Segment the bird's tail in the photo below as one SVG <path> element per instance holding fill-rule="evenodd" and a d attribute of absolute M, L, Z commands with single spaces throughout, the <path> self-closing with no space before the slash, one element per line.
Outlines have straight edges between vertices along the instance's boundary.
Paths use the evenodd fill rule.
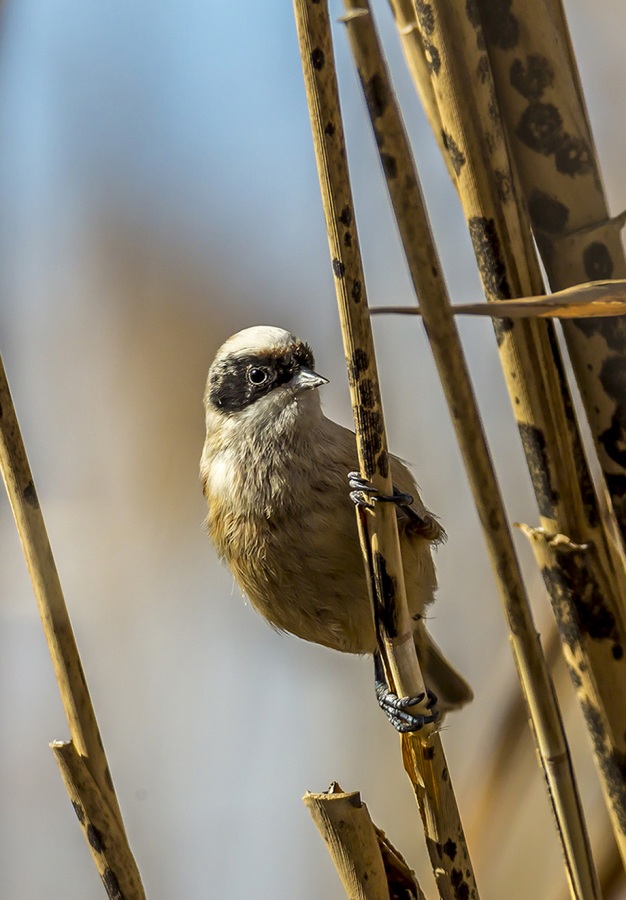
<path fill-rule="evenodd" d="M 472 689 L 468 683 L 446 658 L 441 650 L 426 629 L 422 621 L 415 632 L 415 640 L 418 656 L 423 666 L 426 686 L 437 695 L 438 699 L 437 707 L 443 716 L 449 711 L 461 708 L 472 700 L 474 695 Z"/>

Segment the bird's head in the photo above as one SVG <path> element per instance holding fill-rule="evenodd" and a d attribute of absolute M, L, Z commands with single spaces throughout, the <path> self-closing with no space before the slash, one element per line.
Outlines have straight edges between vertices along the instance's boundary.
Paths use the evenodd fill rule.
<path fill-rule="evenodd" d="M 235 424 L 263 427 L 276 423 L 284 426 L 304 415 L 319 416 L 320 405 L 317 388 L 329 381 L 314 371 L 314 358 L 310 346 L 285 330 L 269 326 L 255 326 L 241 331 L 230 337 L 218 351 L 209 371 L 205 395 L 207 424 L 228 421 Z"/>

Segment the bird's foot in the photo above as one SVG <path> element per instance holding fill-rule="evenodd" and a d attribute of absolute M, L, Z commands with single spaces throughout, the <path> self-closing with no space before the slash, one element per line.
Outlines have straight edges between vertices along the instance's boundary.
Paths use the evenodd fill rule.
<path fill-rule="evenodd" d="M 435 710 L 429 715 L 407 713 L 407 708 L 422 703 L 427 698 L 426 706 L 427 710 L 433 710 L 437 703 L 437 697 L 433 692 L 428 690 L 413 697 L 399 697 L 391 692 L 386 683 L 376 681 L 376 693 L 379 704 L 396 730 L 400 733 L 415 732 L 420 730 L 424 725 L 436 722 L 440 716 L 439 712 Z"/>
<path fill-rule="evenodd" d="M 355 505 L 370 509 L 374 509 L 374 502 L 391 502 L 403 507 L 409 507 L 413 504 L 414 499 L 410 494 L 399 491 L 395 488 L 393 495 L 383 495 L 369 480 L 362 478 L 359 472 L 350 472 L 348 475 L 348 481 L 351 488 L 350 496 Z"/>

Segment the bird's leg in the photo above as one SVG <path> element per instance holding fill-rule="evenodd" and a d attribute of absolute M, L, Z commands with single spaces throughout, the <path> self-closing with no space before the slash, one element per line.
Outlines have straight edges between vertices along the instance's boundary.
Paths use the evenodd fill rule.
<path fill-rule="evenodd" d="M 439 712 L 435 710 L 431 715 L 414 714 L 407 712 L 407 708 L 423 702 L 427 698 L 426 708 L 431 711 L 437 702 L 437 697 L 433 692 L 428 690 L 413 697 L 399 697 L 390 691 L 385 675 L 381 657 L 378 651 L 374 655 L 376 697 L 379 704 L 396 730 L 400 733 L 415 732 L 420 730 L 423 726 L 437 721 L 439 717 Z"/>
<path fill-rule="evenodd" d="M 363 506 L 367 508 L 373 508 L 374 502 L 391 502 L 403 507 L 410 508 L 414 502 L 414 498 L 410 494 L 400 491 L 394 487 L 393 495 L 386 495 L 382 494 L 366 479 L 362 478 L 359 472 L 349 472 L 348 477 L 349 485 L 352 489 L 350 496 L 353 501 L 356 505 Z"/>
<path fill-rule="evenodd" d="M 383 495 L 366 479 L 362 478 L 359 472 L 349 472 L 348 481 L 351 488 L 350 497 L 356 506 L 373 510 L 375 502 L 387 502 L 394 503 L 403 510 L 417 532 L 430 540 L 442 540 L 446 537 L 441 527 L 431 515 L 425 517 L 419 514 L 413 506 L 414 500 L 413 496 L 394 487 L 393 495 Z"/>

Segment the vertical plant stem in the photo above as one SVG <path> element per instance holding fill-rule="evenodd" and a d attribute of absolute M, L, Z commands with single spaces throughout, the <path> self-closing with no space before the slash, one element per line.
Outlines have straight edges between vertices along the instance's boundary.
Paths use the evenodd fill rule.
<path fill-rule="evenodd" d="M 459 442 L 509 628 L 511 644 L 561 840 L 573 898 L 601 897 L 565 733 L 546 661 L 541 650 L 481 420 L 426 211 L 417 172 L 367 0 L 344 0 L 348 32 L 401 238 L 426 329 Z"/>
<path fill-rule="evenodd" d="M 144 896 L 140 875 L 130 849 L 98 726 L 62 591 L 37 494 L 28 462 L 3 365 L 0 358 L 0 465 L 28 567 L 70 731 L 74 753 L 85 773 L 84 783 L 89 785 L 90 796 L 84 799 L 85 808 L 106 810 L 106 821 L 114 827 L 114 833 L 100 836 L 104 842 L 115 843 L 115 853 L 107 855 L 107 869 L 111 882 L 117 884 L 120 898 L 141 900 Z M 102 873 L 102 854 L 89 842 L 98 870 Z"/>
<path fill-rule="evenodd" d="M 477 0 L 500 108 L 541 255 L 553 291 L 587 281 L 626 277 L 626 260 L 621 238 L 622 221 L 609 215 L 587 112 L 561 0 L 515 0 L 507 6 L 508 38 L 503 37 L 503 10 L 489 0 Z M 626 319 L 619 318 L 563 321 L 562 327 L 604 475 L 622 533 L 626 537 L 626 453 L 626 384 L 621 376 L 626 354 Z"/>
<path fill-rule="evenodd" d="M 612 552 L 586 461 L 553 325 L 543 322 L 503 321 L 495 325 L 501 359 L 541 517 L 542 531 L 535 531 L 535 546 L 591 740 L 607 806 L 622 855 L 626 858 L 626 785 L 623 772 L 626 749 L 626 692 L 614 688 L 626 682 L 626 637 L 621 590 L 624 580 L 622 559 Z M 528 217 L 500 116 L 489 60 L 483 48 L 485 40 L 474 5 L 457 0 L 431 0 L 428 17 L 418 17 L 418 25 L 430 43 L 431 79 L 439 107 L 446 145 L 455 170 L 456 184 L 466 217 L 487 299 L 492 300 L 543 293 Z M 568 545 L 581 551 L 568 553 Z"/>
<path fill-rule="evenodd" d="M 386 495 L 392 493 L 380 392 L 346 156 L 327 5 L 313 0 L 295 0 L 294 5 L 315 152 L 325 215 L 356 428 L 357 447 L 362 474 Z M 460 896 L 479 897 L 439 733 L 432 729 L 403 737 L 404 764 L 415 790 L 426 831 L 428 850 L 441 897 L 447 900 Z M 367 511 L 365 523 L 371 551 L 363 557 L 367 574 L 371 558 L 376 592 L 377 631 L 390 682 L 397 693 L 412 694 L 424 688 L 413 641 L 412 624 L 407 607 L 395 511 L 380 503 L 374 511 Z M 457 848 L 453 855 L 443 852 L 449 841 Z"/>

